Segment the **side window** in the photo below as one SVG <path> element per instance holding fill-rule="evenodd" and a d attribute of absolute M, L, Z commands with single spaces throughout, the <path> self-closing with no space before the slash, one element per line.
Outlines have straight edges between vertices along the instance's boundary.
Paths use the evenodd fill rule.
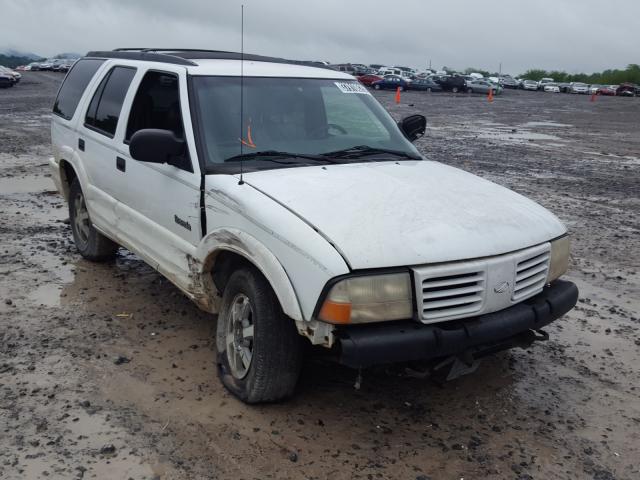
<path fill-rule="evenodd" d="M 128 144 L 134 133 L 143 129 L 155 129 L 170 130 L 179 138 L 184 139 L 185 137 L 180 105 L 179 80 L 177 75 L 168 72 L 150 71 L 144 75 L 133 101 L 128 121 L 124 142 Z M 187 151 L 178 161 L 181 169 L 192 172 L 194 171 Z"/>
<path fill-rule="evenodd" d="M 75 63 L 67 75 L 59 91 L 53 107 L 53 113 L 69 121 L 73 117 L 78 104 L 87 86 L 104 60 L 98 59 L 81 59 Z"/>
<path fill-rule="evenodd" d="M 103 79 L 94 94 L 87 111 L 85 119 L 85 126 L 104 134 L 112 138 L 115 134 L 119 117 L 123 102 L 136 70 L 135 68 L 127 67 L 113 67 Z"/>
<path fill-rule="evenodd" d="M 184 138 L 184 133 L 180 105 L 178 78 L 175 74 L 163 72 L 151 71 L 146 73 L 139 87 L 133 102 L 128 121 L 125 143 L 129 141 L 134 133 L 142 129 L 158 129 L 171 130 L 178 138 Z"/>

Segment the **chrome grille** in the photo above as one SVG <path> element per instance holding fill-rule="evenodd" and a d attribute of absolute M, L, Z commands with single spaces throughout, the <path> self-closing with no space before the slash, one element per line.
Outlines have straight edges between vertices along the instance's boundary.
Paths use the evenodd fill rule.
<path fill-rule="evenodd" d="M 550 252 L 547 250 L 541 253 L 537 253 L 529 257 L 519 261 L 516 266 L 516 275 L 512 297 L 512 301 L 518 301 L 540 292 L 544 287 L 548 273 L 550 257 Z"/>
<path fill-rule="evenodd" d="M 485 271 L 459 272 L 448 274 L 441 274 L 434 270 L 434 276 L 422 279 L 422 306 L 423 310 L 422 317 L 424 321 L 431 321 L 471 314 L 479 310 L 482 306 L 484 296 L 485 280 Z"/>

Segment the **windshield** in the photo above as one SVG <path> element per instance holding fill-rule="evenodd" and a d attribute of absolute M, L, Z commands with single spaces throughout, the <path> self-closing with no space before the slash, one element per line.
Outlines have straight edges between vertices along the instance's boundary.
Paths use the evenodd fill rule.
<path fill-rule="evenodd" d="M 243 155 L 254 154 L 246 159 L 252 162 L 261 160 L 260 152 L 286 152 L 303 155 L 320 155 L 365 146 L 375 149 L 403 152 L 412 157 L 419 157 L 417 150 L 403 135 L 392 118 L 361 84 L 356 81 L 321 79 L 246 77 L 242 80 L 244 85 L 242 126 L 240 112 L 240 77 L 222 77 L 194 76 L 193 81 L 193 91 L 199 114 L 199 128 L 207 164 L 220 164 Z M 379 154 L 380 159 L 399 159 Z"/>

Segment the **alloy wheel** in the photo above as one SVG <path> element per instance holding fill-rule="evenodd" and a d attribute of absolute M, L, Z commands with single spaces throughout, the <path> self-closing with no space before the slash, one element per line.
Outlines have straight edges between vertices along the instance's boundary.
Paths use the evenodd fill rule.
<path fill-rule="evenodd" d="M 237 379 L 241 379 L 246 376 L 251 365 L 253 355 L 254 339 L 253 311 L 249 297 L 242 293 L 238 293 L 234 298 L 229 309 L 226 327 L 226 353 L 232 375 Z"/>

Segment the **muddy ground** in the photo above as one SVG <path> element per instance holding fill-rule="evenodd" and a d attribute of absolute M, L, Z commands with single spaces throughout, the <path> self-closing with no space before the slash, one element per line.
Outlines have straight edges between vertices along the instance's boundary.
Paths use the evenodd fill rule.
<path fill-rule="evenodd" d="M 579 307 L 547 329 L 552 340 L 487 358 L 475 373 L 441 386 L 388 367 L 364 371 L 361 390 L 354 389 L 355 373 L 312 356 L 307 361 L 297 395 L 285 404 L 249 407 L 230 397 L 215 377 L 213 337 L 215 318 L 199 311 L 176 288 L 132 254 L 122 251 L 114 264 L 92 264 L 81 259 L 72 245 L 65 204 L 55 192 L 45 164 L 50 152 L 48 124 L 50 106 L 62 76 L 46 72 L 26 72 L 21 84 L 0 94 L 0 478 L 171 479 L 351 479 L 640 479 L 640 98 L 599 98 L 592 103 L 587 96 L 508 91 L 490 104 L 483 96 L 405 93 L 397 106 L 391 92 L 376 94 L 394 116 L 423 112 L 429 119 L 428 134 L 417 144 L 429 157 L 476 173 L 535 199 L 558 214 L 573 232 L 571 279 L 581 287 Z"/>

